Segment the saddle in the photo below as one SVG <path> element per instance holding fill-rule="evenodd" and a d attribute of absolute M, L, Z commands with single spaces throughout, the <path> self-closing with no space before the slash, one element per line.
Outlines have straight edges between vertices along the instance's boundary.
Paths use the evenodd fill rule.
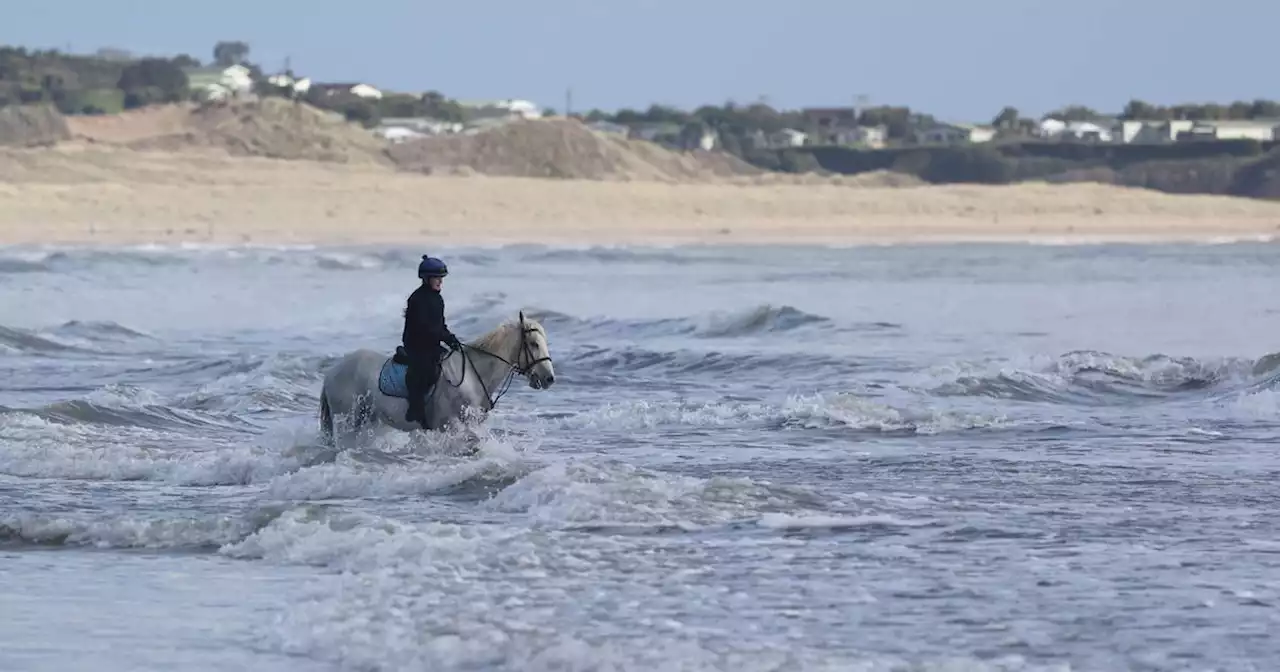
<path fill-rule="evenodd" d="M 392 357 L 392 361 L 396 364 L 405 366 L 409 366 L 410 360 L 408 355 L 403 345 L 396 346 L 395 352 Z M 441 347 L 439 355 L 439 359 L 443 360 L 445 358 L 452 352 L 447 348 Z"/>
<path fill-rule="evenodd" d="M 388 396 L 398 398 L 408 398 L 407 375 L 410 359 L 402 345 L 397 347 L 395 353 L 383 363 L 378 376 L 378 388 L 381 393 Z M 450 351 L 446 348 L 441 348 L 440 356 L 441 360 L 449 355 Z M 439 383 L 438 379 L 425 393 L 429 397 Z"/>

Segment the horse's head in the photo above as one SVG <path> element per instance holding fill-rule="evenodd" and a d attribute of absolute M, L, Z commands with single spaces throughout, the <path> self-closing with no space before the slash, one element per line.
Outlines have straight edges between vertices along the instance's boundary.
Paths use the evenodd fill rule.
<path fill-rule="evenodd" d="M 534 389 L 547 389 L 555 383 L 554 369 L 548 346 L 545 329 L 536 321 L 525 317 L 521 310 L 518 324 L 520 340 L 517 353 L 512 360 L 516 365 L 517 370 L 528 378 L 530 386 Z"/>

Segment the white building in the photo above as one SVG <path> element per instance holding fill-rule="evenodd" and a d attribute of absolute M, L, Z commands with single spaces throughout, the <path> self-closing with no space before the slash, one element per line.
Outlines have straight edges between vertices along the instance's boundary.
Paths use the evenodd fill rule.
<path fill-rule="evenodd" d="M 626 138 L 631 130 L 627 126 L 606 121 L 596 121 L 586 124 L 588 128 L 601 133 L 616 135 Z"/>
<path fill-rule="evenodd" d="M 226 68 L 203 68 L 184 70 L 187 75 L 189 88 L 196 96 L 205 100 L 225 100 L 250 94 L 253 89 L 252 73 L 246 66 L 236 64 Z"/>
<path fill-rule="evenodd" d="M 492 118 L 527 119 L 542 118 L 542 111 L 536 104 L 530 101 L 517 99 L 504 99 L 502 100 L 458 101 L 458 104 L 467 109 L 470 117 L 474 119 Z"/>
<path fill-rule="evenodd" d="M 291 91 L 294 96 L 304 96 L 310 88 L 312 81 L 308 78 L 294 79 L 291 75 L 280 73 L 268 77 L 268 83 L 281 89 L 287 89 Z"/>
<path fill-rule="evenodd" d="M 928 130 L 917 133 L 917 141 L 923 144 L 952 144 L 988 142 L 995 138 L 996 132 L 994 127 L 962 123 L 960 124 L 940 124 Z"/>
<path fill-rule="evenodd" d="M 380 99 L 384 96 L 381 91 L 370 85 L 361 83 L 353 86 L 349 89 L 350 93 L 358 97 L 366 99 Z"/>
<path fill-rule="evenodd" d="M 1094 142 L 1112 142 L 1112 130 L 1093 122 L 1082 121 L 1067 122 L 1066 127 L 1059 136 L 1063 138 L 1077 141 Z"/>
<path fill-rule="evenodd" d="M 379 130 L 400 129 L 422 135 L 437 135 L 462 132 L 464 125 L 460 123 L 444 121 L 427 117 L 387 117 L 380 121 Z"/>
<path fill-rule="evenodd" d="M 370 85 L 362 83 L 322 83 L 312 84 L 308 83 L 308 88 L 314 88 L 324 95 L 330 97 L 348 95 L 371 100 L 381 99 L 383 95 L 381 91 Z"/>
<path fill-rule="evenodd" d="M 1195 122 L 1182 138 L 1194 140 L 1199 139 L 1228 140 L 1242 140 L 1247 139 L 1268 142 L 1275 139 L 1275 130 L 1277 122 L 1273 120 L 1219 120 Z"/>
<path fill-rule="evenodd" d="M 789 128 L 784 128 L 770 135 L 768 139 L 769 144 L 774 147 L 797 147 L 802 146 L 808 141 L 808 135 L 801 131 Z"/>
<path fill-rule="evenodd" d="M 1145 121 L 1133 122 L 1140 125 L 1133 134 L 1129 135 L 1131 127 L 1125 126 L 1124 135 L 1129 136 L 1128 141 L 1138 143 L 1164 143 L 1177 141 L 1180 134 L 1188 132 L 1194 127 L 1195 122 L 1187 120 L 1149 120 Z M 1127 124 L 1132 122 L 1122 122 Z"/>

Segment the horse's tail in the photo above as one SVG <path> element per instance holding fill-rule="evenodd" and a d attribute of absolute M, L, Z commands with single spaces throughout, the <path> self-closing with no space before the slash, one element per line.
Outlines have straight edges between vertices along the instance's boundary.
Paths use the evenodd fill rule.
<path fill-rule="evenodd" d="M 334 433 L 334 425 L 331 407 L 326 393 L 322 392 L 320 398 L 320 432 L 322 440 L 327 443 L 333 440 Z"/>

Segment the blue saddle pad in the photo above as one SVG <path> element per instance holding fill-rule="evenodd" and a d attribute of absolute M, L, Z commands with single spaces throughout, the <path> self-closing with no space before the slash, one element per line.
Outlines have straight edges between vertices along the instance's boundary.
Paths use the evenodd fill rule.
<path fill-rule="evenodd" d="M 378 380 L 379 391 L 385 395 L 397 398 L 408 398 L 408 391 L 406 379 L 408 365 L 396 363 L 393 357 L 388 357 L 381 369 Z"/>
<path fill-rule="evenodd" d="M 378 382 L 379 392 L 390 397 L 408 399 L 408 391 L 406 378 L 408 365 L 397 363 L 394 356 L 386 359 L 379 373 Z M 435 383 L 426 389 L 424 396 L 430 398 L 436 386 Z"/>

